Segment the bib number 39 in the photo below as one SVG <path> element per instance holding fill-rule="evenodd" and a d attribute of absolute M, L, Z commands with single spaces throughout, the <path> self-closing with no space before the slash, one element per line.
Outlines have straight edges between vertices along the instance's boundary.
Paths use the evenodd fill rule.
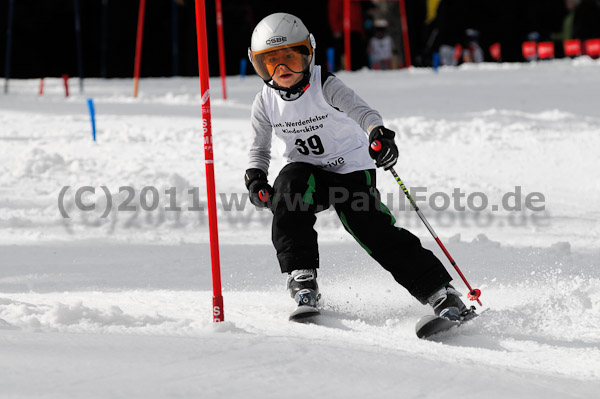
<path fill-rule="evenodd" d="M 324 153 L 324 148 L 321 140 L 319 136 L 313 135 L 306 140 L 298 139 L 294 142 L 297 147 L 297 149 L 302 155 L 307 155 L 311 153 L 315 155 L 320 155 Z"/>

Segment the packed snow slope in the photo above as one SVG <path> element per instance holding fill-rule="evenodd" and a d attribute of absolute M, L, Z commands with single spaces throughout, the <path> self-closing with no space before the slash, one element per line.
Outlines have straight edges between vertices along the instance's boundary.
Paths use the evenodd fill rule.
<path fill-rule="evenodd" d="M 440 69 L 437 74 L 428 69 L 342 72 L 336 74 L 381 113 L 387 126 L 396 131 L 400 157 L 396 169 L 472 285 L 483 290 L 481 316 L 454 332 L 427 342 L 417 339 L 413 329 L 417 318 L 432 311 L 412 298 L 353 241 L 330 210 L 319 214 L 320 268 L 323 315 L 317 324 L 291 324 L 286 319 L 294 304 L 287 295 L 270 240 L 270 214 L 249 205 L 243 184 L 247 149 L 252 139 L 249 121 L 251 102 L 263 83 L 255 77 L 227 77 L 227 99 L 223 101 L 219 79 L 210 79 L 221 263 L 226 322 L 213 325 L 211 314 L 212 285 L 199 85 L 195 78 L 142 79 L 139 98 L 132 98 L 132 81 L 85 79 L 85 93 L 79 93 L 76 79 L 71 79 L 71 97 L 65 98 L 60 79 L 46 79 L 44 95 L 38 95 L 39 80 L 10 81 L 10 94 L 0 96 L 0 378 L 1 398 L 277 398 L 306 395 L 333 398 L 441 398 L 473 395 L 488 398 L 593 398 L 600 392 L 600 171 L 599 60 L 580 59 L 527 64 L 482 64 Z M 383 200 L 401 225 L 419 236 L 447 265 L 463 293 L 464 286 L 405 199 L 391 174 L 378 170 L 377 179 Z M 274 140 L 271 181 L 284 164 L 280 144 Z M 92 98 L 96 109 L 97 141 L 93 142 L 86 100 Z"/>

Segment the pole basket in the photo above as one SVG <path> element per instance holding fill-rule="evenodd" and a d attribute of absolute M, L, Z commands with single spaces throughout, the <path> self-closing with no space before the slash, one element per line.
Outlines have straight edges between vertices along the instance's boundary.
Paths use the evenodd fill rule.
<path fill-rule="evenodd" d="M 472 301 L 479 301 L 479 298 L 481 294 L 481 291 L 478 289 L 474 289 L 467 294 L 467 298 Z"/>

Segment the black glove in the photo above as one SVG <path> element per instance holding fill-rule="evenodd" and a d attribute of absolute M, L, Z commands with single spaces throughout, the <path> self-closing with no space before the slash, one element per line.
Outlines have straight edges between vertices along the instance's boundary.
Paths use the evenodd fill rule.
<path fill-rule="evenodd" d="M 369 136 L 369 154 L 375 161 L 376 167 L 382 167 L 387 170 L 394 166 L 398 159 L 398 149 L 394 142 L 395 132 L 382 126 L 379 126 L 372 129 Z"/>
<path fill-rule="evenodd" d="M 258 207 L 268 207 L 270 208 L 274 191 L 273 187 L 267 183 L 267 174 L 258 168 L 252 168 L 245 171 L 245 184 L 249 192 L 249 196 L 251 203 Z"/>

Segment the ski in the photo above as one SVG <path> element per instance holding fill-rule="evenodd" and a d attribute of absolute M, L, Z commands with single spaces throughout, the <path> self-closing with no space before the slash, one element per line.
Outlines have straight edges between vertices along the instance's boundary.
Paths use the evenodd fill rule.
<path fill-rule="evenodd" d="M 437 334 L 453 329 L 454 327 L 458 327 L 464 323 L 471 320 L 477 316 L 477 315 L 472 307 L 468 312 L 463 315 L 460 320 L 451 320 L 447 318 L 434 315 L 426 315 L 420 318 L 416 324 L 415 331 L 418 338 L 427 339 Z"/>
<path fill-rule="evenodd" d="M 310 322 L 316 317 L 320 315 L 319 309 L 315 307 L 306 305 L 301 305 L 296 308 L 289 316 L 289 321 L 300 322 Z"/>
<path fill-rule="evenodd" d="M 417 337 L 422 339 L 426 339 L 432 336 L 441 332 L 449 330 L 454 327 L 458 327 L 461 323 L 460 321 L 452 321 L 448 319 L 441 317 L 433 315 L 426 315 L 421 318 L 417 323 L 415 328 Z"/>

